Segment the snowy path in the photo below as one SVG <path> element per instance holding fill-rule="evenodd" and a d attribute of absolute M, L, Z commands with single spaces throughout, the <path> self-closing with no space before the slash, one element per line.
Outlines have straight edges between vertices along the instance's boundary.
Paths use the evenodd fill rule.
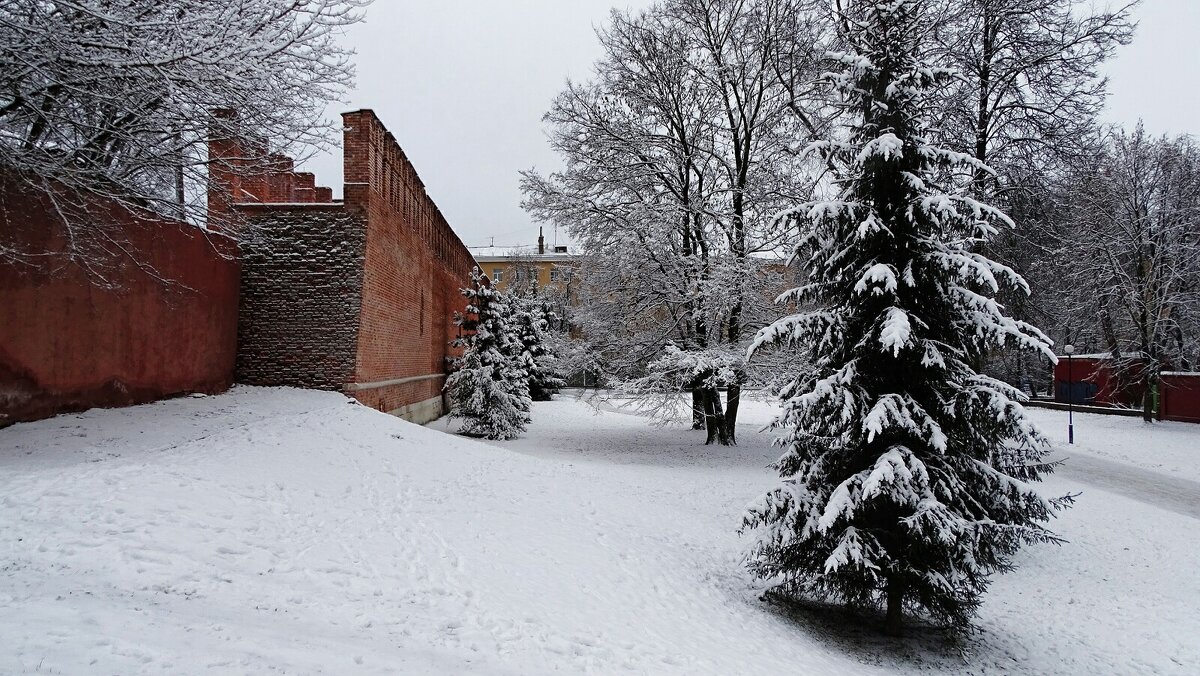
<path fill-rule="evenodd" d="M 1060 456 L 1075 458 L 1086 456 L 1112 461 L 1169 477 L 1200 482 L 1200 425 L 1192 423 L 1170 422 L 1145 423 L 1139 418 L 1081 413 L 1075 413 L 1075 444 L 1068 444 L 1067 424 L 1068 418 L 1066 411 L 1027 407 L 1026 412 L 1058 448 Z"/>
<path fill-rule="evenodd" d="M 1066 412 L 1030 407 L 1027 412 L 1049 438 L 1055 449 L 1050 458 L 1067 461 L 1055 471 L 1056 476 L 1119 495 L 1182 515 L 1200 519 L 1200 425 L 1170 422 L 1143 423 L 1140 419 L 1092 414 L 1076 414 L 1076 444 L 1067 444 Z M 769 401 L 749 399 L 743 402 L 743 411 L 739 420 L 756 431 L 771 422 L 778 408 Z"/>
<path fill-rule="evenodd" d="M 1200 482 L 1170 476 L 1102 458 L 1079 454 L 1068 455 L 1065 463 L 1054 472 L 1062 477 L 1196 519 L 1200 519 Z"/>
<path fill-rule="evenodd" d="M 735 533 L 742 506 L 776 481 L 767 466 L 778 454 L 749 415 L 738 448 L 704 447 L 690 430 L 651 426 L 642 418 L 593 411 L 575 400 L 538 404 L 528 438 L 489 446 L 404 423 L 328 393 L 240 388 L 226 395 L 69 416 L 0 430 L 0 646 L 0 673 L 648 673 L 652 674 L 863 673 L 1194 673 L 1199 661 L 1200 548 L 1195 519 L 1091 488 L 1054 526 L 1071 544 L 1024 551 L 1016 573 L 998 578 L 980 616 L 981 634 L 970 644 L 967 662 L 935 635 L 899 643 L 844 622 L 837 611 L 786 611 L 764 604 L 738 564 L 746 542 Z M 1058 477 L 1048 487 L 1057 493 L 1081 487 Z"/>

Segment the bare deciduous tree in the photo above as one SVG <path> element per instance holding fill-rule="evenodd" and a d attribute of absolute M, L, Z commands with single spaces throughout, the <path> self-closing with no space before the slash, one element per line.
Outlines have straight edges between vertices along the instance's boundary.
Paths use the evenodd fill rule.
<path fill-rule="evenodd" d="M 1079 141 L 1086 138 L 1103 106 L 1107 83 L 1098 70 L 1112 55 L 1116 47 L 1130 42 L 1135 25 L 1130 17 L 1139 0 L 1124 1 L 1099 7 L 1083 0 L 955 0 L 944 7 L 945 18 L 937 33 L 937 55 L 956 69 L 959 76 L 943 92 L 947 102 L 942 106 L 945 141 L 994 168 L 1003 188 L 1019 182 L 1031 166 L 1043 167 L 1054 157 L 1081 150 Z M 976 182 L 990 181 L 988 173 L 978 172 Z"/>
<path fill-rule="evenodd" d="M 141 210 L 203 222 L 206 217 L 200 186 L 206 178 L 207 157 L 203 143 L 215 126 L 217 133 L 251 133 L 284 152 L 299 153 L 324 143 L 328 126 L 321 121 L 326 105 L 345 91 L 353 75 L 349 51 L 336 44 L 337 32 L 358 20 L 369 0 L 0 0 L 0 167 L 67 203 L 71 194 L 102 196 Z M 79 257 L 107 248 L 118 236 L 99 223 L 72 217 L 70 212 L 86 210 L 86 199 L 60 205 L 68 227 L 67 253 Z M 39 252 L 0 249 L 0 260 L 16 261 Z M 230 118 L 218 112 L 236 110 L 239 129 L 229 129 Z"/>
<path fill-rule="evenodd" d="M 537 217 L 564 225 L 585 248 L 584 292 L 591 307 L 580 319 L 610 371 L 623 377 L 639 376 L 671 343 L 684 352 L 737 351 L 744 347 L 746 330 L 763 324 L 771 276 L 754 257 L 782 247 L 782 234 L 769 215 L 805 192 L 810 178 L 792 151 L 804 128 L 788 110 L 795 98 L 780 80 L 781 45 L 805 44 L 804 37 L 785 33 L 803 24 L 782 20 L 781 0 L 668 0 L 637 16 L 617 12 L 600 36 L 605 53 L 593 82 L 569 85 L 548 114 L 553 147 L 566 159 L 567 169 L 547 177 L 530 172 L 525 175 L 526 207 Z M 694 409 L 709 432 L 708 442 L 733 443 L 743 369 L 721 369 L 729 378 L 699 371 L 693 379 Z M 728 409 L 723 406 L 718 387 L 728 388 Z M 724 362 L 697 356 L 696 364 Z M 794 48 L 791 57 L 813 57 Z"/>
<path fill-rule="evenodd" d="M 1068 165 L 1093 155 L 1098 113 L 1102 110 L 1107 84 L 1100 69 L 1118 47 L 1131 41 L 1135 25 L 1131 18 L 1138 0 L 1096 4 L 1085 0 L 930 0 L 939 3 L 933 53 L 956 70 L 956 77 L 940 90 L 939 141 L 992 167 L 995 173 L 976 172 L 971 176 L 976 194 L 1003 207 L 1022 227 L 1006 230 L 987 246 L 987 254 L 1021 272 L 1035 285 L 1032 296 L 1004 292 L 1002 299 L 1018 318 L 1057 325 L 1063 289 L 1043 272 L 1053 267 L 1063 221 L 1047 198 Z M 1033 383 L 1035 373 L 1048 371 L 1048 362 L 1005 348 L 990 355 L 989 370 L 1015 384 Z"/>
<path fill-rule="evenodd" d="M 1084 292 L 1075 296 L 1083 301 L 1072 313 L 1095 324 L 1112 354 L 1119 373 L 1144 388 L 1143 413 L 1145 420 L 1153 420 L 1153 400 L 1160 372 L 1167 369 L 1191 367 L 1195 362 L 1200 338 L 1200 150 L 1189 137 L 1151 139 L 1140 125 L 1131 133 L 1114 133 L 1104 153 L 1070 184 L 1067 202 L 1072 205 L 1070 235 L 1059 255 L 1073 263 L 1066 270 L 1069 283 Z"/>

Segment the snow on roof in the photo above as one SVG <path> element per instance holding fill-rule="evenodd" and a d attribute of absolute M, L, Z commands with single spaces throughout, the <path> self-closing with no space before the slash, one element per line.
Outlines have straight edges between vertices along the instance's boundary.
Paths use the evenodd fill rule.
<path fill-rule="evenodd" d="M 542 254 L 538 253 L 536 245 L 530 246 L 503 247 L 491 246 L 485 246 L 467 247 L 478 262 L 494 262 L 516 258 L 545 261 L 564 261 L 576 259 L 578 254 L 568 251 L 554 251 L 552 247 L 546 247 L 546 252 Z"/>
<path fill-rule="evenodd" d="M 528 246 L 503 247 L 495 246 L 468 246 L 469 251 L 476 257 L 503 257 L 526 256 L 537 255 L 537 246 Z"/>
<path fill-rule="evenodd" d="M 1113 359 L 1112 352 L 1104 352 L 1102 353 L 1076 354 L 1067 355 L 1063 354 L 1056 355 L 1061 359 L 1071 358 L 1078 359 L 1085 359 L 1108 360 Z M 1137 351 L 1124 353 L 1123 358 L 1138 358 L 1142 355 Z"/>

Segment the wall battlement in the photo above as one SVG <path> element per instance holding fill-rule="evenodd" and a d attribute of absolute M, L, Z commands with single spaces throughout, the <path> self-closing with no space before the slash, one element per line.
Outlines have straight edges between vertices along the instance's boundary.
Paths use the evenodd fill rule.
<path fill-rule="evenodd" d="M 391 132 L 386 128 L 372 110 L 364 109 L 343 114 L 344 132 L 344 201 L 351 208 L 364 208 L 372 199 L 384 202 L 396 216 L 405 221 L 432 249 L 437 258 L 456 268 L 466 266 L 468 271 L 474 264 L 469 252 L 445 219 L 437 205 L 427 194 L 422 180 Z"/>

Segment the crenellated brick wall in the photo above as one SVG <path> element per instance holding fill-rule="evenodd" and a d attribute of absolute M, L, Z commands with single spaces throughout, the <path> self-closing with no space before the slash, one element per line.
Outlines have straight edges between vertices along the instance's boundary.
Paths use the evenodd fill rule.
<path fill-rule="evenodd" d="M 465 304 L 458 290 L 465 285 L 474 260 L 427 194 L 417 172 L 389 131 L 369 109 L 344 114 L 344 201 L 332 202 L 330 189 L 316 186 L 312 174 L 296 173 L 289 158 L 265 155 L 264 143 L 215 138 L 209 151 L 214 163 L 213 189 L 226 191 L 209 197 L 213 207 L 233 210 L 254 226 L 256 246 L 244 252 L 236 380 L 244 383 L 341 389 L 371 407 L 423 423 L 445 412 L 441 395 L 450 341 L 456 332 L 451 316 Z M 239 169 L 236 176 L 221 173 L 222 161 Z M 245 171 L 247 161 L 264 169 L 259 173 Z"/>

